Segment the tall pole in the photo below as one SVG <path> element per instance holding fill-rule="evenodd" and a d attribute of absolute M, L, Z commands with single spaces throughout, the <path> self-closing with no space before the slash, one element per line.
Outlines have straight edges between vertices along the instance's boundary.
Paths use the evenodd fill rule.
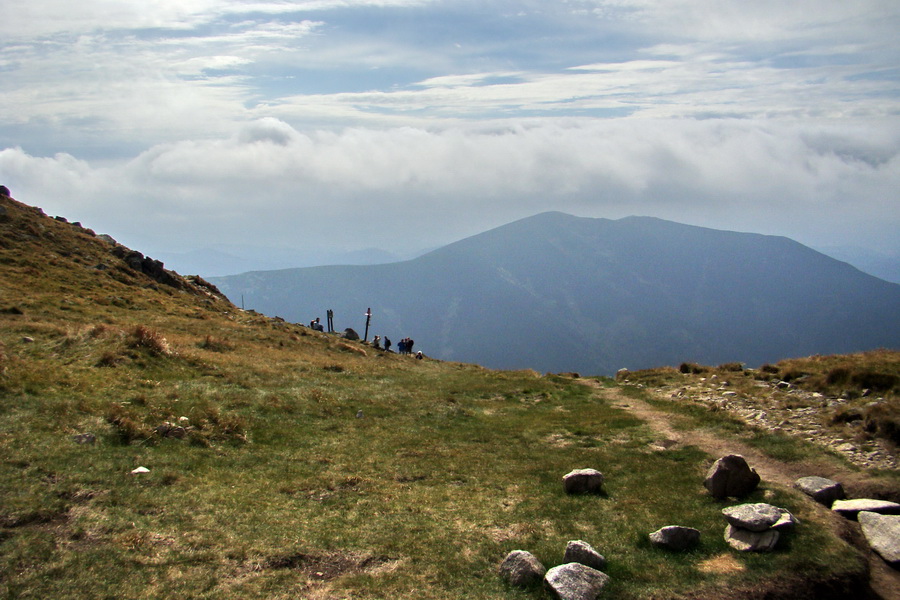
<path fill-rule="evenodd" d="M 366 318 L 366 322 L 364 338 L 364 342 L 367 341 L 369 327 L 372 314 L 371 312 L 371 308 L 368 308 L 366 314 L 365 313 Z"/>

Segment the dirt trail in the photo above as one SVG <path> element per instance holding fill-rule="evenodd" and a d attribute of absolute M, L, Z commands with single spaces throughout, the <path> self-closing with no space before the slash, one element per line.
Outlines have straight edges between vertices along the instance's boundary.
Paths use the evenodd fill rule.
<path fill-rule="evenodd" d="M 596 394 L 610 402 L 612 406 L 626 410 L 648 424 L 660 437 L 652 446 L 661 452 L 685 443 L 699 448 L 715 459 L 730 454 L 741 454 L 761 477 L 762 481 L 790 487 L 801 477 L 812 475 L 824 476 L 843 482 L 857 478 L 853 472 L 836 470 L 832 464 L 812 465 L 808 462 L 794 464 L 778 461 L 743 443 L 739 440 L 726 438 L 720 434 L 700 429 L 692 429 L 688 432 L 675 430 L 672 424 L 684 418 L 655 408 L 643 400 L 625 395 L 619 387 L 607 388 L 595 381 L 583 380 L 594 389 Z M 882 600 L 900 600 L 900 573 L 889 566 L 866 545 L 857 523 L 849 521 L 811 499 L 809 501 L 823 521 L 833 528 L 836 533 L 845 539 L 851 538 L 853 544 L 868 554 L 872 592 Z"/>

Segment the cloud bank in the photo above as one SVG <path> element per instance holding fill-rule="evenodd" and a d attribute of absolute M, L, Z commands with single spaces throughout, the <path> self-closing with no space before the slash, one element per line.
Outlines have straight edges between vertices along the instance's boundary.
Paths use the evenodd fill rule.
<path fill-rule="evenodd" d="M 148 253 L 248 241 L 294 247 L 415 249 L 434 246 L 548 209 L 610 219 L 639 213 L 712 227 L 786 235 L 812 245 L 855 245 L 897 254 L 900 131 L 899 4 L 885 0 L 800 0 L 796 2 L 717 0 L 583 0 L 485 3 L 466 0 L 203 0 L 124 3 L 107 0 L 35 0 L 0 6 L 0 179 L 19 199 L 105 231 Z"/>

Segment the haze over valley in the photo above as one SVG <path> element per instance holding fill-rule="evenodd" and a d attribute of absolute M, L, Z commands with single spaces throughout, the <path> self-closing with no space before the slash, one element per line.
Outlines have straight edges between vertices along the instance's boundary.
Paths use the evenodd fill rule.
<path fill-rule="evenodd" d="M 334 309 L 336 329 L 351 327 L 363 335 L 366 308 L 373 308 L 371 336 L 412 337 L 423 351 L 436 358 L 482 364 L 489 367 L 609 375 L 621 368 L 638 369 L 691 361 L 709 365 L 735 361 L 754 366 L 790 357 L 900 347 L 900 285 L 884 281 L 786 238 L 700 228 L 647 217 L 633 217 L 616 220 L 582 218 L 556 212 L 540 214 L 464 239 L 412 260 L 380 265 L 346 265 L 259 272 L 211 279 L 236 304 L 303 324 Z"/>

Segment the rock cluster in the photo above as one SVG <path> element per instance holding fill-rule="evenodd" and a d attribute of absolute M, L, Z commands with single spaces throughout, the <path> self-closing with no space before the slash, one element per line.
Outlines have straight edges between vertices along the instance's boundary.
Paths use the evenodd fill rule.
<path fill-rule="evenodd" d="M 828 397 L 820 393 L 803 390 L 790 383 L 782 381 L 771 382 L 757 381 L 753 392 L 742 391 L 736 392 L 726 379 L 713 375 L 689 383 L 663 386 L 655 390 L 670 398 L 702 404 L 713 410 L 726 411 L 753 426 L 780 433 L 790 434 L 838 453 L 857 465 L 865 468 L 900 469 L 900 455 L 890 449 L 885 442 L 875 439 L 864 445 L 842 438 L 838 432 L 822 426 L 822 409 L 838 410 L 852 402 L 846 397 Z M 849 423 L 849 427 L 863 427 L 864 421 L 860 419 Z M 881 398 L 875 398 L 872 402 L 883 402 Z"/>
<path fill-rule="evenodd" d="M 796 519 L 788 510 L 764 503 L 753 503 L 728 507 L 722 510 L 723 516 L 728 524 L 724 536 L 727 543 L 736 550 L 746 552 L 766 552 L 774 550 L 782 531 L 792 528 L 798 523 Z"/>
<path fill-rule="evenodd" d="M 611 579 L 605 572 L 608 560 L 584 540 L 573 540 L 568 542 L 560 565 L 547 569 L 536 556 L 525 550 L 514 550 L 505 557 L 499 568 L 500 576 L 511 585 L 518 587 L 534 587 L 540 584 L 556 600 L 597 600 Z M 849 518 L 857 518 L 872 549 L 894 568 L 900 568 L 900 503 L 861 499 L 845 501 L 842 484 L 824 478 L 811 476 L 797 480 L 795 486 L 816 501 L 831 506 L 833 510 Z M 724 539 L 732 549 L 742 552 L 772 552 L 783 534 L 800 524 L 789 510 L 766 503 L 745 503 L 726 507 L 721 511 L 726 524 Z M 744 496 L 754 491 L 760 482 L 758 474 L 741 455 L 728 455 L 716 460 L 708 472 L 704 484 L 711 495 L 719 499 Z M 700 542 L 701 532 L 694 528 L 671 524 L 649 534 L 649 541 L 654 546 L 674 551 L 688 551 Z M 604 475 L 594 468 L 574 469 L 563 477 L 563 489 L 566 494 L 603 494 Z"/>
<path fill-rule="evenodd" d="M 575 540 L 568 543 L 563 559 L 564 563 L 547 570 L 533 554 L 523 550 L 515 550 L 509 553 L 500 565 L 500 576 L 511 585 L 518 587 L 530 587 L 542 583 L 544 588 L 554 598 L 561 600 L 596 600 L 611 578 L 600 570 L 606 566 L 606 559 L 585 541 Z"/>
<path fill-rule="evenodd" d="M 885 500 L 861 498 L 853 499 L 844 499 L 844 492 L 840 483 L 820 477 L 804 477 L 795 482 L 796 487 L 814 499 L 830 507 L 833 511 L 850 520 L 857 520 L 870 548 L 895 569 L 900 568 L 900 504 Z"/>

